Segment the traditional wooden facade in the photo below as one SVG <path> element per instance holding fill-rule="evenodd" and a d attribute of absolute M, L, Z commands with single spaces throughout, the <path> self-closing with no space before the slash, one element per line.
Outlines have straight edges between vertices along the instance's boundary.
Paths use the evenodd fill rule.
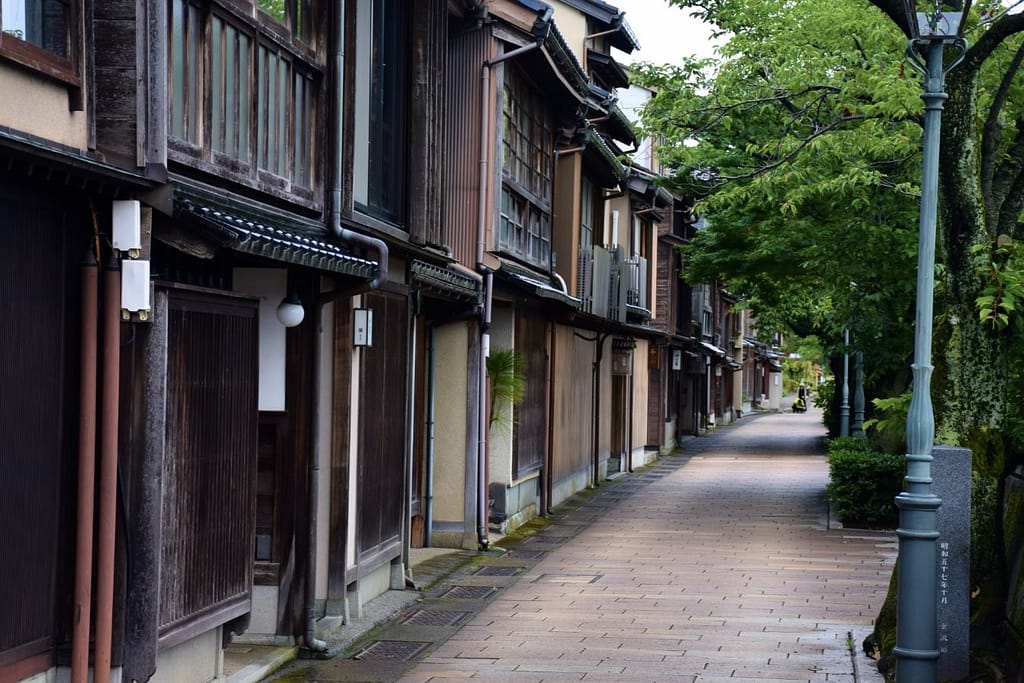
<path fill-rule="evenodd" d="M 637 141 L 616 95 L 629 81 L 613 53 L 639 46 L 621 11 L 599 0 L 422 0 L 310 0 L 12 1 L 0 11 L 0 91 L 23 94 L 0 102 L 0 295 L 10 323 L 0 335 L 0 434 L 7 445 L 0 467 L 0 541 L 19 555 L 0 576 L 0 680 L 110 680 L 208 681 L 220 676 L 224 645 L 234 639 L 322 650 L 316 623 L 324 615 L 353 619 L 382 591 L 408 586 L 410 548 L 426 545 L 474 548 L 488 543 L 489 522 L 505 530 L 672 447 L 676 436 L 735 410 L 737 390 L 714 372 L 740 362 L 735 326 L 719 288 L 689 288 L 676 276 L 683 265 L 675 248 L 695 229 L 685 204 L 658 187 L 656 170 L 621 160 Z M 516 349 L 526 361 L 526 395 L 507 430 L 490 428 L 486 361 L 489 348 Z"/>

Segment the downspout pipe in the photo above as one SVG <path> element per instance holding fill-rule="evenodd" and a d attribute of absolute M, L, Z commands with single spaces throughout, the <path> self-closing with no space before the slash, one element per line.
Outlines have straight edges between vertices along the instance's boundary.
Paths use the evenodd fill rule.
<path fill-rule="evenodd" d="M 103 309 L 102 314 L 103 339 L 101 405 L 102 409 L 100 441 L 99 507 L 96 592 L 96 626 L 94 660 L 94 682 L 99 683 L 110 683 L 113 618 L 113 603 L 116 539 L 116 521 L 118 486 L 118 420 L 120 369 L 120 304 L 121 274 L 119 261 L 112 258 L 104 273 Z"/>
<path fill-rule="evenodd" d="M 306 581 L 304 648 L 313 652 L 325 652 L 328 646 L 326 642 L 317 638 L 315 633 L 316 619 L 315 601 L 317 560 L 319 480 L 321 390 L 323 311 L 326 300 L 319 295 L 319 277 L 317 277 L 315 309 L 313 319 L 315 327 L 311 336 L 312 369 L 313 381 L 312 398 L 310 451 L 308 457 L 308 537 Z"/>
<path fill-rule="evenodd" d="M 426 389 L 427 411 L 427 428 L 426 489 L 424 511 L 424 547 L 432 547 L 433 506 L 435 453 L 435 382 L 436 326 L 432 323 L 428 325 L 427 348 L 427 385 Z"/>
<path fill-rule="evenodd" d="M 98 310 L 98 266 L 90 248 L 81 267 L 82 296 L 81 301 L 81 344 L 78 481 L 75 586 L 71 679 L 72 683 L 88 683 L 89 651 L 92 589 L 93 536 L 95 493 L 97 354 L 98 340 L 97 316 Z"/>
<path fill-rule="evenodd" d="M 485 295 L 483 317 L 481 327 L 479 386 L 480 407 L 478 421 L 477 503 L 477 533 L 479 546 L 485 549 L 489 546 L 488 529 L 488 482 L 489 478 L 488 461 L 488 445 L 489 423 L 488 378 L 486 366 L 490 346 L 489 329 L 491 323 L 493 284 L 493 272 L 485 272 Z"/>

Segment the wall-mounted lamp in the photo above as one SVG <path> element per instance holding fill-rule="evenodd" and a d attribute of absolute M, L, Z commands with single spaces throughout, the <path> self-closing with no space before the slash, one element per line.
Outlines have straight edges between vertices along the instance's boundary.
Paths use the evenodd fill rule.
<path fill-rule="evenodd" d="M 281 301 L 276 310 L 276 314 L 279 321 L 286 327 L 294 327 L 300 324 L 304 318 L 304 310 L 301 302 L 295 293 L 291 292 Z"/>
<path fill-rule="evenodd" d="M 353 344 L 357 347 L 371 347 L 373 344 L 373 310 L 364 308 L 355 308 L 353 311 Z"/>

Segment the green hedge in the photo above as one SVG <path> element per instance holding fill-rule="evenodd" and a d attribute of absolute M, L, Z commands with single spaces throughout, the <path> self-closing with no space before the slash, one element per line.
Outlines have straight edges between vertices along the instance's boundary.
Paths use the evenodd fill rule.
<path fill-rule="evenodd" d="M 828 450 L 830 477 L 828 496 L 834 510 L 844 526 L 866 528 L 895 528 L 898 523 L 898 510 L 893 499 L 902 491 L 905 463 L 903 455 L 884 453 L 872 450 L 866 440 L 849 437 L 830 439 Z"/>

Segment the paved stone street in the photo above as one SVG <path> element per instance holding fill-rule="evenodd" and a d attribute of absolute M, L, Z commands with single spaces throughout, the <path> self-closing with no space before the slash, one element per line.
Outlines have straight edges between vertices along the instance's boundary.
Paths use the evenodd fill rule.
<path fill-rule="evenodd" d="M 894 534 L 830 528 L 824 496 L 827 476 L 820 411 L 751 416 L 710 436 L 685 441 L 679 453 L 562 506 L 551 523 L 500 555 L 487 553 L 428 592 L 423 600 L 358 647 L 357 659 L 340 657 L 324 662 L 297 662 L 281 680 L 398 680 L 415 682 L 475 679 L 489 681 L 768 681 L 849 682 L 881 679 L 851 655 L 851 635 L 858 649 L 884 599 L 896 548 Z"/>

